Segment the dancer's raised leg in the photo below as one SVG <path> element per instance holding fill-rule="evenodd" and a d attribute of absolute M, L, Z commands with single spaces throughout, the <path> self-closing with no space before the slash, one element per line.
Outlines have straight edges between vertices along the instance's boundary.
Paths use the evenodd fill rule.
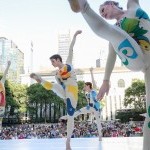
<path fill-rule="evenodd" d="M 34 79 L 39 83 L 41 83 L 46 90 L 51 90 L 55 93 L 61 98 L 65 100 L 66 99 L 65 92 L 61 85 L 59 84 L 53 83 L 46 81 L 43 79 L 38 75 L 34 73 L 33 73 L 29 75 L 31 76 L 30 77 L 33 79 Z M 66 101 L 65 102 L 66 104 Z"/>

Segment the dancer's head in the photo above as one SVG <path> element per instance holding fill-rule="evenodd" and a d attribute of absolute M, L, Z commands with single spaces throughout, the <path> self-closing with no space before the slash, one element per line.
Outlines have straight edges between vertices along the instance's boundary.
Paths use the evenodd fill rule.
<path fill-rule="evenodd" d="M 50 58 L 51 64 L 55 67 L 59 67 L 62 63 L 62 57 L 60 55 L 56 54 L 54 56 L 53 54 Z"/>
<path fill-rule="evenodd" d="M 92 88 L 92 83 L 90 82 L 85 82 L 84 89 L 84 91 L 88 91 L 87 92 L 91 90 Z"/>
<path fill-rule="evenodd" d="M 120 7 L 118 2 L 112 1 L 105 1 L 104 3 L 100 5 L 99 10 L 100 15 L 106 19 L 116 19 L 117 16 L 115 15 L 118 15 L 119 12 L 122 12 L 122 7 Z"/>

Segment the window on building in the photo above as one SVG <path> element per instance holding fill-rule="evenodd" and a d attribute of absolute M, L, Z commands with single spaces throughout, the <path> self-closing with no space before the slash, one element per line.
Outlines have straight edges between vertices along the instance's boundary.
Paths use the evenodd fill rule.
<path fill-rule="evenodd" d="M 119 79 L 118 82 L 118 87 L 120 88 L 124 88 L 125 86 L 125 81 L 123 79 Z"/>

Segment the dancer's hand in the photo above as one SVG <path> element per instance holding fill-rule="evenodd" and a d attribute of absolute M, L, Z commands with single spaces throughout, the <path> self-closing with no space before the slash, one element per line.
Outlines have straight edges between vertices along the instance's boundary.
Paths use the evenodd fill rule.
<path fill-rule="evenodd" d="M 77 35 L 82 33 L 82 30 L 77 30 L 74 35 L 76 38 Z"/>
<path fill-rule="evenodd" d="M 9 67 L 11 65 L 11 61 L 8 61 L 7 64 Z"/>
<path fill-rule="evenodd" d="M 109 81 L 108 80 L 104 80 L 102 86 L 100 88 L 99 92 L 97 96 L 97 99 L 102 100 L 105 94 L 108 95 L 109 91 L 109 86 L 110 88 L 109 83 Z"/>
<path fill-rule="evenodd" d="M 93 67 L 91 67 L 90 70 L 90 72 L 93 72 Z"/>

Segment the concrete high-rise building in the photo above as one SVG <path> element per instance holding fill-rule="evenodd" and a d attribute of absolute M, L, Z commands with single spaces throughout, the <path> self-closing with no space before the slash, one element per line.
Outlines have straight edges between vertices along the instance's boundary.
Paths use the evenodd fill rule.
<path fill-rule="evenodd" d="M 24 72 L 24 54 L 17 46 L 12 40 L 8 40 L 8 39 L 4 37 L 0 37 L 0 72 L 3 72 L 6 66 L 8 60 L 12 61 L 11 62 L 11 66 L 9 70 L 8 78 L 13 81 L 18 82 L 20 82 L 20 74 L 23 74 Z"/>
<path fill-rule="evenodd" d="M 68 32 L 60 32 L 58 35 L 58 54 L 61 55 L 63 62 L 67 62 L 66 61 L 68 54 L 71 40 L 70 35 L 70 31 L 66 31 Z"/>
<path fill-rule="evenodd" d="M 106 60 L 108 51 L 104 50 L 100 50 L 100 58 L 99 59 L 100 67 L 104 67 L 106 63 Z"/>
<path fill-rule="evenodd" d="M 108 54 L 108 50 L 107 49 L 105 50 L 100 50 L 100 55 L 98 56 L 100 56 L 96 61 L 96 67 L 105 67 L 106 65 L 107 58 Z M 115 67 L 120 67 L 124 65 L 121 63 L 120 57 L 119 59 L 118 55 L 115 63 Z"/>
<path fill-rule="evenodd" d="M 100 59 L 97 59 L 96 62 L 96 66 L 97 68 L 101 67 L 101 63 Z"/>

